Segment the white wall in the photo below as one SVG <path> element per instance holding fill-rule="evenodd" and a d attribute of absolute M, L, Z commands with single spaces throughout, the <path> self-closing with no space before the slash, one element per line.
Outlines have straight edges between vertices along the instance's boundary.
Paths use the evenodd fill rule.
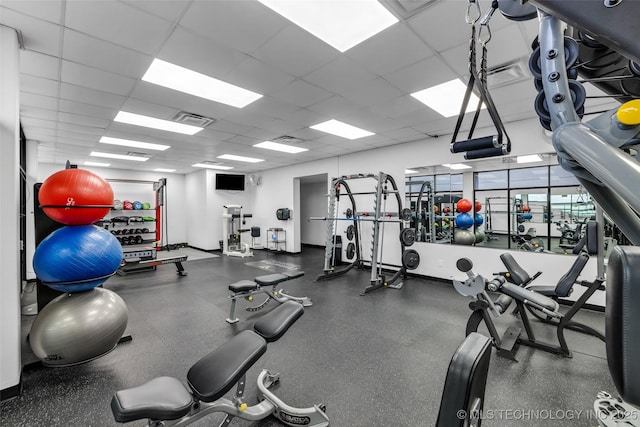
<path fill-rule="evenodd" d="M 311 217 L 324 217 L 327 213 L 327 206 L 328 182 L 322 182 L 320 183 L 302 183 L 300 187 L 300 219 L 301 235 L 300 239 L 302 244 L 317 245 L 324 246 L 326 241 L 326 225 L 324 221 L 312 221 L 308 219 Z"/>
<path fill-rule="evenodd" d="M 6 390 L 19 384 L 21 372 L 20 321 L 20 246 L 19 223 L 20 213 L 19 186 L 20 182 L 19 159 L 19 95 L 20 91 L 18 42 L 15 30 L 0 26 L 0 95 L 0 143 L 2 150 L 0 157 L 0 192 L 2 199 L 0 206 L 0 258 L 2 262 L 0 275 L 0 390 Z"/>

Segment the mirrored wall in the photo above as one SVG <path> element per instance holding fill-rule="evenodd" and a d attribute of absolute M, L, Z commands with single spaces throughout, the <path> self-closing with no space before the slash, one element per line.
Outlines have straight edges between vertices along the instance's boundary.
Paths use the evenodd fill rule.
<path fill-rule="evenodd" d="M 473 197 L 476 202 L 469 213 L 472 219 L 467 225 L 457 219 L 460 212 L 456 212 L 456 203 L 470 190 L 463 188 L 464 177 L 462 173 L 450 174 L 408 175 L 406 181 L 406 202 L 413 212 L 412 226 L 417 229 L 418 241 L 434 243 L 449 243 L 508 249 L 518 249 L 538 252 L 571 253 L 582 235 L 586 221 L 595 217 L 595 206 L 590 196 L 579 184 L 575 177 L 557 165 L 540 166 L 466 173 L 473 174 Z M 470 227 L 464 233 L 457 229 L 466 225 Z"/>

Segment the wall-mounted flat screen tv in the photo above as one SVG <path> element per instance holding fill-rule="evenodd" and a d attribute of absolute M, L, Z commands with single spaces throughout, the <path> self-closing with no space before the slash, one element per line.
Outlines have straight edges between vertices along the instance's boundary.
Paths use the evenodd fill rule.
<path fill-rule="evenodd" d="M 245 175 L 235 174 L 216 174 L 215 187 L 216 190 L 227 190 L 244 191 L 245 187 Z"/>

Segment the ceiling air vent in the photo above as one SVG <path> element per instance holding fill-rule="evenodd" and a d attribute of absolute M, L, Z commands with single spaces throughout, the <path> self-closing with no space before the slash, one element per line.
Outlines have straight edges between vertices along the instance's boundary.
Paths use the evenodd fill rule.
<path fill-rule="evenodd" d="M 215 122 L 215 119 L 196 114 L 183 111 L 182 110 L 169 119 L 172 121 L 177 122 L 183 124 L 204 128 Z"/>
<path fill-rule="evenodd" d="M 395 12 L 399 17 L 403 19 L 407 19 L 421 12 L 426 9 L 433 4 L 438 2 L 440 0 L 383 0 L 382 4 L 386 6 L 392 13 Z"/>
<path fill-rule="evenodd" d="M 151 155 L 147 153 L 139 152 L 130 152 L 132 151 L 128 152 L 125 154 L 129 156 L 140 157 L 151 157 Z"/>
<path fill-rule="evenodd" d="M 487 71 L 487 85 L 492 88 L 500 87 L 518 82 L 526 79 L 530 79 L 531 77 L 528 70 L 527 60 L 520 57 L 519 59 L 490 68 Z"/>
<path fill-rule="evenodd" d="M 290 136 L 285 135 L 271 140 L 273 142 L 284 144 L 297 144 L 302 142 L 302 139 Z"/>

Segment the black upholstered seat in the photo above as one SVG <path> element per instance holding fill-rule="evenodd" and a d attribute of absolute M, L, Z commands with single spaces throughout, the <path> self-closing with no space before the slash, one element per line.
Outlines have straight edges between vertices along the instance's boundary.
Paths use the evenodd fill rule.
<path fill-rule="evenodd" d="M 511 281 L 517 285 L 522 286 L 526 285 L 532 280 L 529 274 L 518 264 L 510 253 L 504 253 L 500 255 L 500 258 L 507 269 L 510 275 Z"/>
<path fill-rule="evenodd" d="M 298 270 L 288 270 L 281 273 L 286 276 L 287 276 L 288 280 L 291 280 L 304 276 L 304 271 Z"/>
<path fill-rule="evenodd" d="M 170 420 L 179 419 L 188 413 L 193 401 L 191 394 L 178 379 L 171 377 L 158 377 L 140 386 L 116 392 L 111 400 L 111 406 L 115 421 L 122 423 L 142 419 Z"/>
<path fill-rule="evenodd" d="M 518 301 L 527 303 L 528 302 L 547 309 L 551 311 L 556 311 L 559 305 L 552 299 L 546 296 L 510 283 L 505 283 L 501 288 L 502 293 L 511 297 Z"/>
<path fill-rule="evenodd" d="M 615 385 L 623 400 L 635 406 L 640 406 L 640 363 L 638 357 L 640 353 L 640 301 L 640 247 L 622 246 L 616 246 L 609 257 L 607 272 L 606 310 L 605 320 L 607 361 Z"/>
<path fill-rule="evenodd" d="M 277 341 L 304 312 L 302 304 L 289 300 L 278 306 L 255 322 L 254 326 L 254 330 L 266 340 L 269 342 Z"/>
<path fill-rule="evenodd" d="M 249 280 L 240 280 L 240 281 L 233 283 L 228 286 L 229 290 L 235 293 L 244 292 L 248 292 L 256 289 L 258 285 L 257 284 L 256 282 Z"/>
<path fill-rule="evenodd" d="M 259 276 L 254 279 L 255 282 L 261 286 L 272 286 L 284 281 L 289 280 L 289 277 L 283 274 L 277 273 L 267 275 Z"/>
<path fill-rule="evenodd" d="M 210 402 L 217 400 L 232 388 L 265 352 L 267 348 L 266 340 L 252 330 L 245 330 L 233 337 L 225 343 L 202 358 L 189 369 L 187 376 L 188 383 L 195 397 L 200 400 Z"/>
<path fill-rule="evenodd" d="M 445 382 L 436 427 L 462 427 L 469 420 L 459 414 L 469 415 L 472 408 L 477 411 L 479 416 L 482 411 L 491 354 L 491 339 L 475 332 L 469 334 L 456 351 L 450 362 Z M 474 404 L 479 400 L 479 405 L 474 408 Z"/>

